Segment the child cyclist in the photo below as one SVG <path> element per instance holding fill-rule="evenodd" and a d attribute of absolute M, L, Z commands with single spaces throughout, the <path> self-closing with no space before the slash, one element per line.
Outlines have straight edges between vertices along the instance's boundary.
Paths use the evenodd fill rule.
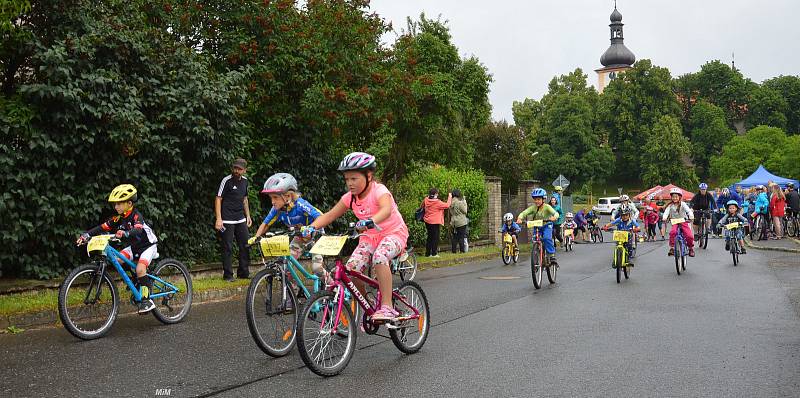
<path fill-rule="evenodd" d="M 547 195 L 546 191 L 541 188 L 536 188 L 530 193 L 533 199 L 534 205 L 528 208 L 519 214 L 516 221 L 517 225 L 528 216 L 533 216 L 533 220 L 540 220 L 549 222 L 542 228 L 542 239 L 546 253 L 550 256 L 550 264 L 557 265 L 553 237 L 553 224 L 559 217 L 559 213 L 555 211 L 552 207 L 544 202 Z"/>
<path fill-rule="evenodd" d="M 502 234 L 508 233 L 512 238 L 514 246 L 518 249 L 518 244 L 517 237 L 522 228 L 518 224 L 514 222 L 513 215 L 512 213 L 506 213 L 503 217 L 503 224 L 500 230 Z"/>
<path fill-rule="evenodd" d="M 654 209 L 650 207 L 645 207 L 645 223 L 647 235 L 647 240 L 651 241 L 655 241 L 657 225 L 658 225 L 659 216 L 658 212 Z"/>
<path fill-rule="evenodd" d="M 392 298 L 392 275 L 390 269 L 390 261 L 401 254 L 405 247 L 408 236 L 408 230 L 392 195 L 384 185 L 374 180 L 376 165 L 375 157 L 366 153 L 355 152 L 345 156 L 337 170 L 342 173 L 349 192 L 345 193 L 332 209 L 319 217 L 303 231 L 305 236 L 327 226 L 350 210 L 359 220 L 356 224 L 356 229 L 364 234 L 360 238 L 359 243 L 345 266 L 350 270 L 362 272 L 369 266 L 373 266 L 378 281 L 381 301 L 379 310 L 373 314 L 372 319 L 386 321 L 395 319 L 399 314 L 393 307 Z M 360 291 L 364 292 L 364 284 L 356 279 L 354 282 Z"/>
<path fill-rule="evenodd" d="M 718 221 L 718 226 L 723 229 L 725 236 L 725 249 L 726 251 L 730 250 L 730 239 L 734 238 L 738 241 L 741 254 L 746 254 L 746 251 L 743 240 L 744 234 L 744 226 L 747 225 L 747 221 L 745 217 L 739 213 L 739 205 L 737 201 L 732 199 L 726 203 L 727 213 Z M 723 227 L 733 222 L 739 222 L 741 227 L 735 230 L 736 237 L 730 235 L 735 231 L 729 231 Z"/>
<path fill-rule="evenodd" d="M 639 231 L 639 225 L 637 221 L 632 218 L 632 213 L 630 209 L 625 207 L 619 209 L 619 218 L 613 220 L 609 223 L 603 226 L 603 230 L 607 230 L 612 226 L 621 231 L 629 231 L 629 240 L 624 245 L 630 254 L 633 248 L 632 243 L 634 238 L 633 234 Z M 629 258 L 627 265 L 631 267 L 635 266 Z"/>
<path fill-rule="evenodd" d="M 692 211 L 687 204 L 682 201 L 682 191 L 678 188 L 672 188 L 670 191 L 671 202 L 664 208 L 663 222 L 667 223 L 670 219 L 682 218 L 685 220 L 683 223 L 672 225 L 669 235 L 669 244 L 670 248 L 668 254 L 670 256 L 674 255 L 674 248 L 676 235 L 679 227 L 689 248 L 689 256 L 694 258 L 694 237 L 688 222 L 694 220 L 694 216 Z"/>
<path fill-rule="evenodd" d="M 568 230 L 572 230 L 572 232 L 570 236 L 573 242 L 575 241 L 574 231 L 577 230 L 578 226 L 575 220 L 574 221 L 574 217 L 573 213 L 569 212 L 567 213 L 566 214 L 566 220 L 563 225 L 563 229 L 564 231 Z M 566 233 L 564 237 L 566 238 Z"/>
<path fill-rule="evenodd" d="M 251 246 L 278 221 L 287 227 L 301 227 L 309 225 L 322 213 L 300 195 L 296 179 L 288 173 L 276 173 L 265 182 L 261 195 L 268 195 L 271 201 L 272 207 L 255 234 L 248 242 Z M 311 239 L 295 236 L 292 240 L 290 246 L 292 258 L 298 259 L 303 253 L 305 248 Z M 312 271 L 320 277 L 324 277 L 323 258 L 319 255 L 312 255 Z"/>
<path fill-rule="evenodd" d="M 139 314 L 147 313 L 156 307 L 149 297 L 152 286 L 152 281 L 146 274 L 148 266 L 157 255 L 157 239 L 152 229 L 145 222 L 141 213 L 135 208 L 134 204 L 138 199 L 137 189 L 131 184 L 122 184 L 113 189 L 107 200 L 113 204 L 117 214 L 102 224 L 91 229 L 81 234 L 77 241 L 79 245 L 87 242 L 91 237 L 105 233 L 113 233 L 116 238 L 126 238 L 130 240 L 130 245 L 121 251 L 122 255 L 136 263 L 136 282 L 140 287 L 141 301 L 138 305 Z M 119 264 L 126 268 L 125 264 Z"/>

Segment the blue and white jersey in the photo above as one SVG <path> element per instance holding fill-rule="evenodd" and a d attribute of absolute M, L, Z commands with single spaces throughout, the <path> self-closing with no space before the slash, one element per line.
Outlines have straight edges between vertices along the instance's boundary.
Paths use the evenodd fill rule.
<path fill-rule="evenodd" d="M 298 198 L 293 204 L 289 206 L 288 210 L 279 210 L 272 208 L 264 220 L 263 223 L 271 227 L 278 221 L 282 222 L 286 227 L 301 226 L 305 226 L 309 225 L 318 217 L 322 214 L 320 211 L 303 198 Z"/>

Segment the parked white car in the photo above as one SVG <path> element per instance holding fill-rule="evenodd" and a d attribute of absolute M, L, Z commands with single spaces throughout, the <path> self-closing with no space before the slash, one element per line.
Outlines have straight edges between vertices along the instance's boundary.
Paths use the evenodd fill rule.
<path fill-rule="evenodd" d="M 592 210 L 596 213 L 603 214 L 610 214 L 616 209 L 620 206 L 620 202 L 619 197 L 603 197 L 598 199 L 597 205 L 593 206 Z"/>

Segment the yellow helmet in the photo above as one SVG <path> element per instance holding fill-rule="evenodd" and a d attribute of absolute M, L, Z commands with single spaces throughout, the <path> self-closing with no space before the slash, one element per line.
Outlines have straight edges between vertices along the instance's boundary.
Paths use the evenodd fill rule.
<path fill-rule="evenodd" d="M 109 196 L 108 201 L 112 203 L 123 202 L 129 201 L 136 202 L 138 197 L 136 188 L 130 184 L 123 184 L 118 186 L 113 189 Z"/>
<path fill-rule="evenodd" d="M 563 187 L 561 186 L 556 186 L 555 185 L 554 190 L 559 192 L 562 191 L 563 191 Z"/>

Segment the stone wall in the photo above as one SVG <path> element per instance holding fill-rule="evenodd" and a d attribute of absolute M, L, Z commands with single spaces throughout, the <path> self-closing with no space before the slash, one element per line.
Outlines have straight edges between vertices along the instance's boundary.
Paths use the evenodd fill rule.
<path fill-rule="evenodd" d="M 492 244 L 499 246 L 501 242 L 500 234 L 497 232 L 500 228 L 502 220 L 502 195 L 501 178 L 493 176 L 485 176 L 485 184 L 487 195 L 487 199 L 488 203 L 486 215 L 487 236 Z"/>

